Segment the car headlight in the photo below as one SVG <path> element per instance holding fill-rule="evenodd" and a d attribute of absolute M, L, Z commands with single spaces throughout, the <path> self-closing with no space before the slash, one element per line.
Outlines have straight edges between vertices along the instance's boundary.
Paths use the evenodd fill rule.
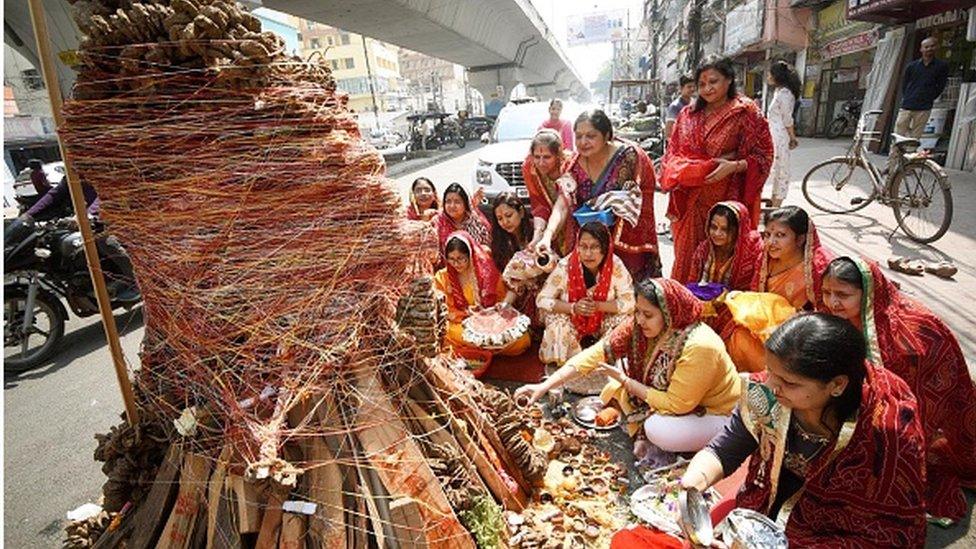
<path fill-rule="evenodd" d="M 486 169 L 476 169 L 476 180 L 479 185 L 487 186 L 492 184 L 491 172 Z"/>

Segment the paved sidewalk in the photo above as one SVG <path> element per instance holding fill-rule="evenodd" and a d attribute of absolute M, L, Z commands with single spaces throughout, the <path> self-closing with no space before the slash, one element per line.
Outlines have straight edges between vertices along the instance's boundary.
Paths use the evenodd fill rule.
<path fill-rule="evenodd" d="M 976 376 L 976 307 L 971 306 L 970 296 L 976 294 L 976 217 L 976 173 L 948 170 L 952 190 L 954 213 L 950 229 L 941 239 L 930 245 L 922 245 L 911 240 L 900 231 L 892 232 L 897 226 L 892 209 L 875 203 L 856 213 L 843 215 L 823 213 L 812 207 L 804 198 L 800 187 L 803 177 L 812 166 L 831 156 L 843 155 L 850 143 L 849 139 L 826 140 L 801 138 L 799 147 L 793 151 L 791 173 L 792 186 L 786 203 L 803 207 L 810 213 L 825 245 L 837 254 L 859 254 L 882 264 L 886 275 L 900 283 L 903 291 L 922 301 L 946 321 L 959 339 L 969 365 L 971 375 Z M 887 268 L 886 259 L 892 256 L 916 257 L 928 261 L 952 261 L 959 269 L 953 280 L 945 280 L 929 274 L 918 277 L 895 272 Z M 884 156 L 872 155 L 876 165 L 883 165 Z"/>

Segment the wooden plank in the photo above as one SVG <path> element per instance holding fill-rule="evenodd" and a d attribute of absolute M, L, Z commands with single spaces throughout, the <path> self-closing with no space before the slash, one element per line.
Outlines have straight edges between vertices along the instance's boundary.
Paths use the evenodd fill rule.
<path fill-rule="evenodd" d="M 450 428 L 433 417 L 416 402 L 408 398 L 404 402 L 404 406 L 409 414 L 409 420 L 415 422 L 425 436 L 429 437 L 434 444 L 447 447 L 453 452 L 457 454 L 464 466 L 470 480 L 476 484 L 475 488 L 486 493 L 490 491 L 480 475 L 474 463 L 451 432 Z"/>
<path fill-rule="evenodd" d="M 261 529 L 261 510 L 262 500 L 260 492 L 256 484 L 247 480 L 243 476 L 231 474 L 226 477 L 230 488 L 233 492 L 236 504 L 237 522 L 240 534 L 256 533 Z"/>
<path fill-rule="evenodd" d="M 282 516 L 283 512 L 282 505 L 287 498 L 289 493 L 289 488 L 276 483 L 272 482 L 267 493 L 267 502 L 262 516 L 262 520 L 255 549 L 275 549 L 278 545 L 282 522 Z"/>
<path fill-rule="evenodd" d="M 125 547 L 132 549 L 146 549 L 155 544 L 165 524 L 170 511 L 176 499 L 179 486 L 180 468 L 184 458 L 182 450 L 178 444 L 171 444 L 163 461 L 148 495 L 133 516 L 125 522 L 132 526 L 132 534 Z"/>
<path fill-rule="evenodd" d="M 215 514 L 214 529 L 214 535 L 207 549 L 242 549 L 243 545 L 236 519 L 236 505 L 234 492 L 229 483 L 230 478 L 225 478 Z"/>
<path fill-rule="evenodd" d="M 474 541 L 455 515 L 435 476 L 428 465 L 422 453 L 395 412 L 392 403 L 383 390 L 376 374 L 360 369 L 356 374 L 355 384 L 361 395 L 361 402 L 356 419 L 356 435 L 370 461 L 391 496 L 395 498 L 406 497 L 423 501 L 426 505 L 420 509 L 425 539 L 428 544 L 446 548 L 475 548 Z"/>
<path fill-rule="evenodd" d="M 309 537 L 314 540 L 321 540 L 321 545 L 333 549 L 345 549 L 346 545 L 344 509 L 342 488 L 343 478 L 340 468 L 326 443 L 321 437 L 309 439 L 306 445 L 306 455 L 309 462 L 315 464 L 304 474 L 309 500 L 317 504 L 316 513 L 309 518 Z"/>
<path fill-rule="evenodd" d="M 157 549 L 187 549 L 190 545 L 198 517 L 206 512 L 206 488 L 211 469 L 211 461 L 204 456 L 193 454 L 186 454 L 183 464 L 177 497 L 173 505 L 173 509 L 157 544 Z"/>
<path fill-rule="evenodd" d="M 307 524 L 306 516 L 301 514 L 286 512 L 283 514 L 281 534 L 279 542 L 279 549 L 305 549 L 305 540 Z"/>
<path fill-rule="evenodd" d="M 395 534 L 395 544 L 401 549 L 427 549 L 428 545 L 423 534 L 423 518 L 418 503 L 414 500 L 407 498 L 400 498 L 390 503 L 391 517 Z"/>
<path fill-rule="evenodd" d="M 224 492 L 225 482 L 227 475 L 227 468 L 233 452 L 232 446 L 226 445 L 218 458 L 217 464 L 208 484 L 207 504 L 207 534 L 206 547 L 212 547 L 216 533 L 217 512 Z"/>

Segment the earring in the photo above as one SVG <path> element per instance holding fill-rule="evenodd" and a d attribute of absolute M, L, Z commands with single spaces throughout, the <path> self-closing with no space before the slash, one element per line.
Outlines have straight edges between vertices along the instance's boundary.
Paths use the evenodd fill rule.
<path fill-rule="evenodd" d="M 834 397 L 838 397 L 841 396 L 842 392 L 843 391 L 839 391 L 837 392 L 833 392 L 830 394 Z"/>

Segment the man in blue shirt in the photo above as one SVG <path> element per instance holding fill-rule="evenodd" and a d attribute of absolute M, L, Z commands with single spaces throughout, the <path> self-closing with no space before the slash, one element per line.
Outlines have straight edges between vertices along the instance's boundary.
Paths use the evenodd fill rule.
<path fill-rule="evenodd" d="M 679 95 L 668 107 L 666 111 L 666 121 L 664 129 L 665 139 L 669 138 L 673 130 L 675 122 L 681 110 L 690 103 L 696 88 L 694 79 L 686 75 L 682 75 L 679 80 Z"/>
<path fill-rule="evenodd" d="M 902 86 L 902 102 L 895 124 L 895 133 L 909 137 L 919 138 L 922 134 L 931 112 L 935 99 L 944 91 L 948 77 L 948 67 L 947 63 L 935 57 L 939 42 L 933 37 L 928 37 L 922 41 L 920 49 L 922 56 L 909 64 L 904 71 Z M 898 151 L 892 146 L 889 158 L 889 167 Z"/>

